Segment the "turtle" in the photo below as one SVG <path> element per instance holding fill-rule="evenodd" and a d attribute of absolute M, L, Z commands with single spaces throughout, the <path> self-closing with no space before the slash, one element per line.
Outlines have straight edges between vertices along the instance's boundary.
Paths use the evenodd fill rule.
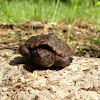
<path fill-rule="evenodd" d="M 70 45 L 69 45 L 65 42 L 59 38 L 53 33 L 48 33 L 50 34 L 39 35 L 30 37 L 25 43 L 25 44 L 20 46 L 19 49 L 19 51 L 22 56 L 27 58 L 28 59 L 34 64 L 38 66 L 45 67 L 57 66 L 64 67 L 68 66 L 72 61 L 73 59 L 73 51 Z"/>

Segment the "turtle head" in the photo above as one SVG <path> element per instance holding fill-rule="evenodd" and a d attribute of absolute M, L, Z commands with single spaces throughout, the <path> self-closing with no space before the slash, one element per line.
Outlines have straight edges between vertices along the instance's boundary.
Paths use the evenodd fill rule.
<path fill-rule="evenodd" d="M 26 46 L 24 45 L 23 45 L 19 47 L 19 51 L 22 56 L 28 58 L 30 57 L 30 52 Z"/>
<path fill-rule="evenodd" d="M 59 66 L 63 67 L 67 66 L 72 62 L 73 58 L 72 56 L 65 57 L 61 57 L 57 55 L 55 61 L 54 66 Z"/>
<path fill-rule="evenodd" d="M 62 61 L 63 65 L 68 66 L 71 62 L 72 64 L 73 57 L 71 56 L 66 57 L 62 58 L 61 63 Z"/>

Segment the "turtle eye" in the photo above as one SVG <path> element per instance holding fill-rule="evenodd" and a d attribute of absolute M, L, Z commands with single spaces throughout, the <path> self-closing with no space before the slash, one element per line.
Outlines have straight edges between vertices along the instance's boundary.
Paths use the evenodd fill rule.
<path fill-rule="evenodd" d="M 70 57 L 66 57 L 62 59 L 63 61 L 68 62 L 72 62 L 73 58 L 71 55 Z"/>
<path fill-rule="evenodd" d="M 71 55 L 69 58 L 69 62 L 70 60 L 72 63 L 73 57 Z"/>

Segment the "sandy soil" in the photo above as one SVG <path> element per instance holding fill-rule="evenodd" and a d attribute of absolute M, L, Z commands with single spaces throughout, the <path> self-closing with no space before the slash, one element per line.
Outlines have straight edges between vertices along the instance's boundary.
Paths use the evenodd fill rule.
<path fill-rule="evenodd" d="M 100 100 L 100 59 L 98 58 L 90 58 L 78 57 L 74 57 L 73 63 L 72 63 L 68 66 L 62 69 L 60 68 L 55 68 L 45 69 L 37 67 L 33 65 L 30 65 L 28 61 L 24 58 L 23 58 L 18 54 L 12 54 L 12 57 L 11 54 L 8 58 L 7 56 L 5 57 L 0 56 L 0 100 Z"/>

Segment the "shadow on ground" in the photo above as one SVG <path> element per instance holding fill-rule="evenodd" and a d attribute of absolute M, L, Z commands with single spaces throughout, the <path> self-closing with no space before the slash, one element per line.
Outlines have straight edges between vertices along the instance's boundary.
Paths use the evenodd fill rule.
<path fill-rule="evenodd" d="M 27 71 L 32 72 L 35 70 L 49 70 L 47 69 L 52 70 L 56 70 L 57 71 L 62 69 L 64 68 L 59 66 L 57 67 L 53 66 L 49 67 L 44 67 L 38 66 L 33 63 L 29 60 L 23 57 L 15 57 L 12 61 L 11 59 L 9 64 L 12 65 L 24 64 L 23 65 L 23 66 Z"/>

